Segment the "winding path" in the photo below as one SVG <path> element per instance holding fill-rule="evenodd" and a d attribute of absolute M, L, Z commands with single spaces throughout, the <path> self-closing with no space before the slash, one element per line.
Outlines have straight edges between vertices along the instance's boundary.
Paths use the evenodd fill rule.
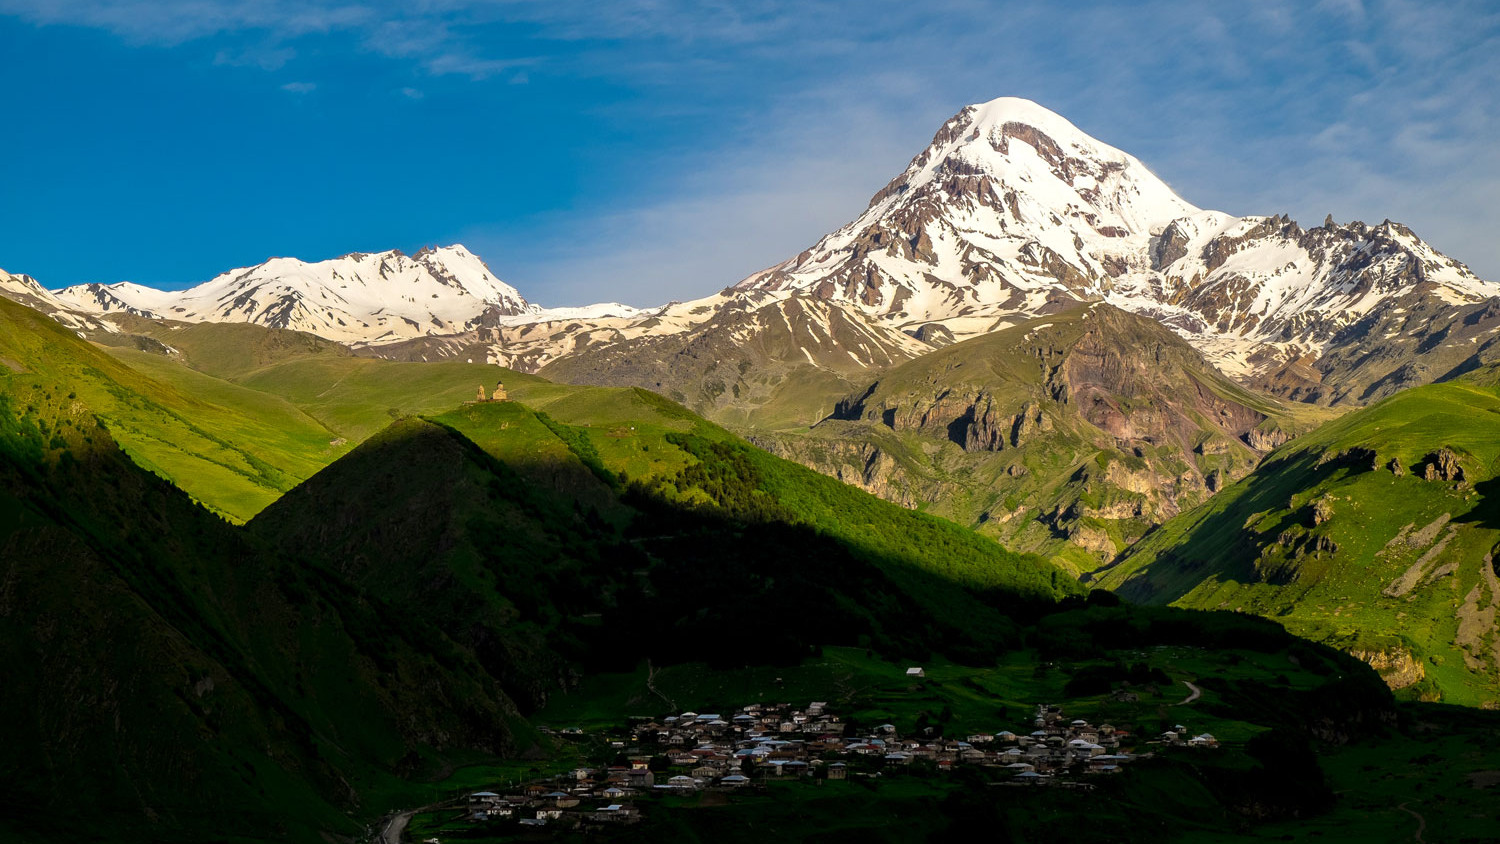
<path fill-rule="evenodd" d="M 1419 813 L 1413 810 L 1407 808 L 1410 801 L 1406 801 L 1398 805 L 1398 809 L 1416 818 L 1418 822 L 1418 826 L 1413 835 L 1413 839 L 1420 844 L 1425 844 L 1424 834 L 1426 825 L 1425 818 Z"/>
<path fill-rule="evenodd" d="M 1182 701 L 1175 705 L 1179 706 L 1183 705 L 1187 705 L 1192 703 L 1201 697 L 1201 690 L 1193 682 L 1184 680 L 1182 682 L 1188 687 L 1190 694 Z"/>
<path fill-rule="evenodd" d="M 382 830 L 376 840 L 376 844 L 401 844 L 404 831 L 414 813 L 414 810 L 398 814 L 392 818 Z"/>
<path fill-rule="evenodd" d="M 675 702 L 662 693 L 654 684 L 654 680 L 657 670 L 647 659 L 648 676 L 646 682 L 648 690 L 666 702 L 669 707 L 675 712 L 676 706 Z"/>

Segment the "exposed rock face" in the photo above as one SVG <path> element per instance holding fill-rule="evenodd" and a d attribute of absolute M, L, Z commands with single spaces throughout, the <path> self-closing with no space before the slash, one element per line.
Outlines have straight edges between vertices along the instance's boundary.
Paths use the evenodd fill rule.
<path fill-rule="evenodd" d="M 1072 546 L 1099 563 L 1111 559 L 1125 543 L 1250 471 L 1263 453 L 1250 444 L 1277 445 L 1289 436 L 1271 398 L 1247 405 L 1253 394 L 1236 387 L 1176 335 L 1150 320 L 1101 304 L 1077 308 L 940 350 L 888 371 L 884 377 L 838 402 L 831 417 L 805 437 L 778 435 L 771 450 L 839 478 L 863 473 L 848 453 L 851 442 L 885 442 L 895 462 L 882 465 L 879 483 L 864 475 L 859 485 L 884 497 L 913 496 L 940 513 L 995 534 L 1014 547 L 1045 552 Z"/>
<path fill-rule="evenodd" d="M 1424 480 L 1454 482 L 1462 486 L 1466 484 L 1466 477 L 1457 455 L 1453 450 L 1445 446 L 1425 456 L 1416 469 Z"/>
<path fill-rule="evenodd" d="M 686 331 L 642 334 L 632 339 L 600 338 L 588 354 L 573 354 L 548 363 L 537 371 L 545 377 L 568 383 L 605 385 L 632 384 L 660 392 L 715 420 L 741 424 L 757 420 L 749 411 L 762 408 L 776 414 L 785 403 L 791 418 L 770 420 L 767 427 L 775 427 L 777 422 L 811 425 L 828 413 L 837 397 L 855 386 L 863 372 L 904 362 L 930 349 L 911 336 L 877 325 L 856 310 L 815 300 L 746 293 L 712 311 L 705 322 Z M 590 335 L 579 335 L 579 341 L 596 339 Z M 782 402 L 788 392 L 796 400 Z"/>
<path fill-rule="evenodd" d="M 1496 571 L 1496 561 L 1493 550 L 1484 557 L 1480 569 L 1480 577 L 1466 596 L 1457 613 L 1458 627 L 1454 643 L 1461 648 L 1466 666 L 1474 670 L 1500 670 L 1500 616 L 1500 577 Z"/>
<path fill-rule="evenodd" d="M 1425 677 L 1425 669 L 1409 650 L 1399 648 L 1390 650 L 1350 650 L 1351 655 L 1365 662 L 1375 669 L 1390 688 L 1394 690 L 1408 687 L 1417 684 Z"/>
<path fill-rule="evenodd" d="M 752 443 L 778 456 L 808 465 L 816 462 L 823 473 L 889 501 L 914 509 L 927 501 L 940 499 L 953 493 L 952 485 L 902 472 L 897 461 L 879 445 L 871 442 L 831 440 L 815 444 L 802 438 L 759 435 L 751 438 Z"/>
<path fill-rule="evenodd" d="M 1291 439 L 1291 435 L 1279 428 L 1274 428 L 1270 430 L 1263 430 L 1255 427 L 1244 435 L 1245 442 L 1254 450 L 1264 452 L 1278 447 Z"/>
<path fill-rule="evenodd" d="M 1326 499 L 1320 499 L 1313 503 L 1312 514 L 1312 522 L 1314 526 L 1320 525 L 1332 518 L 1334 514 L 1334 510 L 1332 504 Z"/>

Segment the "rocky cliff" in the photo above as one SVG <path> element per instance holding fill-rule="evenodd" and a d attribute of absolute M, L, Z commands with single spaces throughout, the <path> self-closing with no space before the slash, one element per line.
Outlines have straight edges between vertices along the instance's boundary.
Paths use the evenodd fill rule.
<path fill-rule="evenodd" d="M 762 446 L 895 501 L 912 502 L 994 534 L 1022 549 L 1061 553 L 1082 571 L 1108 560 L 1151 527 L 1200 502 L 1254 467 L 1262 453 L 1310 424 L 1282 402 L 1241 388 L 1218 372 L 1180 338 L 1153 321 L 1104 305 L 1086 306 L 955 345 L 889 370 L 884 377 L 838 402 L 831 417 L 805 434 L 761 435 Z"/>

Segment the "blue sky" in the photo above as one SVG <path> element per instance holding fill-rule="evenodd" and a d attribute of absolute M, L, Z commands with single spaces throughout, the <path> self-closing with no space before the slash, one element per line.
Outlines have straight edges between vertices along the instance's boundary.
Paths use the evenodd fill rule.
<path fill-rule="evenodd" d="M 1086 132 L 1140 157 L 1193 204 L 1242 214 L 1286 212 L 1303 221 L 1396 218 L 1486 278 L 1500 280 L 1500 6 L 1492 2 L 1018 3 L 936 0 L 681 2 L 677 0 L 417 0 L 365 3 L 337 0 L 0 0 L 0 102 L 8 124 L 0 137 L 0 267 L 56 285 L 122 280 L 175 288 L 280 254 L 315 260 L 349 252 L 464 242 L 532 300 L 552 306 L 610 299 L 645 305 L 706 294 L 794 254 L 853 217 L 960 106 L 1001 96 L 1027 96 L 1066 116 Z"/>

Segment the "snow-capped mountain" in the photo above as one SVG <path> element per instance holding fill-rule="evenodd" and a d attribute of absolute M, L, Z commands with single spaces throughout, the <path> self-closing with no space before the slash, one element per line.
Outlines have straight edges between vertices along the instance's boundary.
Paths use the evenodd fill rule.
<path fill-rule="evenodd" d="M 33 306 L 46 305 L 54 308 L 63 306 L 62 302 L 52 293 L 30 276 L 22 274 L 12 274 L 0 269 L 0 293 L 11 299 Z"/>
<path fill-rule="evenodd" d="M 512 357 L 495 361 L 512 367 L 533 368 L 545 363 L 545 376 L 568 383 L 640 385 L 664 394 L 716 419 L 744 422 L 743 409 L 776 404 L 782 396 L 835 382 L 852 390 L 867 372 L 909 360 L 932 350 L 931 346 L 840 303 L 765 291 L 731 291 L 711 299 L 668 306 L 647 321 L 619 327 L 602 327 L 570 334 L 575 347 L 549 361 L 526 357 L 526 349 L 545 349 L 547 326 L 538 324 L 507 333 L 504 339 Z"/>
<path fill-rule="evenodd" d="M 850 303 L 907 329 L 940 319 L 961 335 L 991 330 L 995 320 L 969 318 L 1044 313 L 1056 299 L 1101 294 L 1111 278 L 1149 268 L 1149 240 L 1176 219 L 1198 213 L 1135 158 L 1092 139 L 1052 112 L 1024 99 L 1002 99 L 966 108 L 943 125 L 929 147 L 873 198 L 864 214 L 791 260 L 742 281 L 737 287 L 805 292 Z"/>
<path fill-rule="evenodd" d="M 497 278 L 481 260 L 461 244 L 421 250 L 410 257 L 396 250 L 379 253 L 354 253 L 330 260 L 306 262 L 291 258 L 275 258 L 258 265 L 231 271 L 184 291 L 163 291 L 129 283 L 80 285 L 57 291 L 57 299 L 96 314 L 126 312 L 141 316 L 195 322 L 246 322 L 309 332 L 333 340 L 357 345 L 397 341 L 426 335 L 453 334 L 480 327 L 522 323 L 540 319 L 634 314 L 636 309 L 614 304 L 549 311 L 528 303 L 516 289 Z"/>
<path fill-rule="evenodd" d="M 91 314 L 82 312 L 60 299 L 29 275 L 12 274 L 0 269 L 0 296 L 15 301 L 51 316 L 59 322 L 76 331 L 114 331 L 114 326 L 94 318 Z"/>
<path fill-rule="evenodd" d="M 1101 300 L 1160 319 L 1194 341 L 1221 368 L 1247 380 L 1291 361 L 1321 356 L 1339 334 L 1394 297 L 1433 297 L 1454 307 L 1478 304 L 1500 293 L 1500 286 L 1479 279 L 1460 263 L 1439 254 L 1399 223 L 1334 225 L 1305 230 L 1285 217 L 1242 217 L 1197 208 L 1182 199 L 1138 160 L 1090 137 L 1057 115 L 1027 100 L 1005 98 L 965 108 L 941 127 L 930 146 L 876 196 L 862 215 L 793 259 L 741 281 L 739 289 L 790 290 L 845 303 L 909 333 L 940 326 L 957 339 L 980 334 L 1081 301 Z"/>
<path fill-rule="evenodd" d="M 1004 98 L 964 108 L 940 128 L 930 145 L 876 195 L 858 218 L 789 260 L 704 299 L 643 310 L 615 304 L 547 310 L 528 303 L 464 247 L 349 255 L 315 264 L 284 258 L 228 273 L 184 292 L 164 292 L 127 283 L 70 287 L 55 295 L 64 306 L 98 315 L 121 312 L 188 321 L 238 321 L 306 331 L 387 356 L 421 360 L 457 356 L 599 383 L 672 384 L 685 396 L 699 374 L 714 397 L 760 394 L 750 377 L 730 376 L 723 361 L 748 372 L 779 353 L 837 379 L 1082 303 L 1100 300 L 1164 322 L 1232 376 L 1289 397 L 1326 403 L 1367 401 L 1500 353 L 1500 286 L 1480 279 L 1397 223 L 1333 223 L 1306 230 L 1283 216 L 1239 217 L 1190 205 L 1137 159 L 1086 134 L 1066 120 L 1029 100 Z"/>

